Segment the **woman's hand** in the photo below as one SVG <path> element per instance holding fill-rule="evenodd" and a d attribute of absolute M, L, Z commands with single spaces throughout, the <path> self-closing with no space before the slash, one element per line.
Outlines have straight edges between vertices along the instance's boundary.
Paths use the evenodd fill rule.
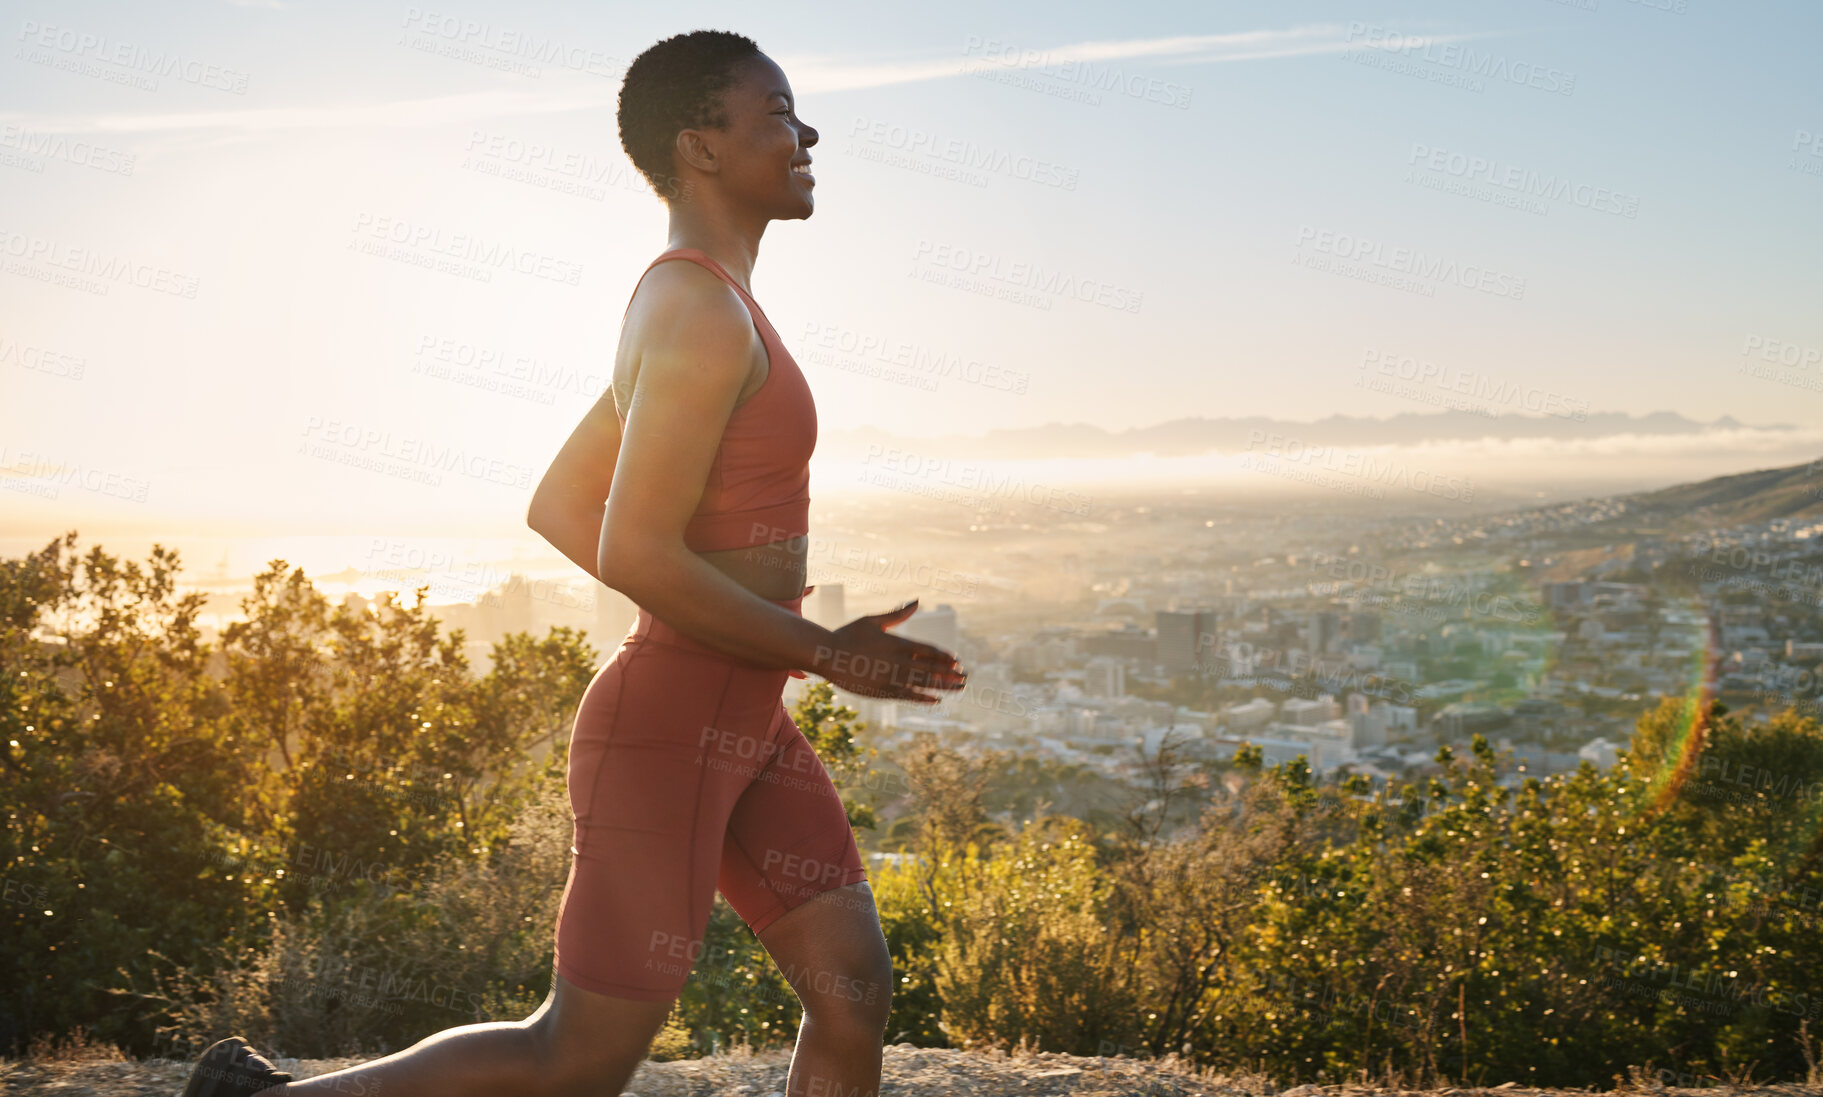
<path fill-rule="evenodd" d="M 935 646 L 885 632 L 886 628 L 899 624 L 916 611 L 917 598 L 894 610 L 861 617 L 833 631 L 831 646 L 820 650 L 810 670 L 841 688 L 865 696 L 936 704 L 944 698 L 921 691 L 958 689 L 966 685 L 966 673 L 960 669 L 954 656 Z"/>

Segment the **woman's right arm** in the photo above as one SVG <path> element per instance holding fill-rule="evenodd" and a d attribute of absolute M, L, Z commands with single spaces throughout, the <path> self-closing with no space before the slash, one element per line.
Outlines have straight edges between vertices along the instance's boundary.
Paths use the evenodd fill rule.
<path fill-rule="evenodd" d="M 641 364 L 623 425 L 615 416 L 611 396 L 604 396 L 567 441 L 534 494 L 527 521 L 567 557 L 662 620 L 716 650 L 766 666 L 814 671 L 846 688 L 869 695 L 935 701 L 920 689 L 954 689 L 961 684 L 951 656 L 930 645 L 885 633 L 874 619 L 904 618 L 905 613 L 864 618 L 834 633 L 753 593 L 684 545 L 684 529 L 698 506 L 724 430 L 747 378 L 757 336 L 746 308 L 726 283 L 693 263 L 670 263 L 654 268 L 645 279 L 652 301 L 643 319 Z"/>

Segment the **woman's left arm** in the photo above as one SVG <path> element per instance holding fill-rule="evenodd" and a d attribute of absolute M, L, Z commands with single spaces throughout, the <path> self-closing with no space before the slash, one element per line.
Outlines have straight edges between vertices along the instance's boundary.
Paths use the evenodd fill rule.
<path fill-rule="evenodd" d="M 527 511 L 527 524 L 599 582 L 599 550 L 605 507 L 620 449 L 621 429 L 611 388 L 603 392 L 565 442 L 535 490 Z"/>

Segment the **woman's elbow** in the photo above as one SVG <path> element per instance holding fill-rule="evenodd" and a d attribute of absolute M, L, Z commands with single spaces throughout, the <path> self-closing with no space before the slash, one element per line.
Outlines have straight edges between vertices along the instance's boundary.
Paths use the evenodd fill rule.
<path fill-rule="evenodd" d="M 596 576 L 602 583 L 622 593 L 628 593 L 623 589 L 624 576 L 629 570 L 626 565 L 624 548 L 604 531 L 599 541 L 596 562 Z"/>
<path fill-rule="evenodd" d="M 538 529 L 547 524 L 558 495 L 553 477 L 548 472 L 533 489 L 527 505 L 526 518 L 528 526 L 534 529 Z"/>
<path fill-rule="evenodd" d="M 636 588 L 662 570 L 657 563 L 663 553 L 647 540 L 617 536 L 605 529 L 599 543 L 597 558 L 597 576 L 605 585 L 637 600 Z"/>

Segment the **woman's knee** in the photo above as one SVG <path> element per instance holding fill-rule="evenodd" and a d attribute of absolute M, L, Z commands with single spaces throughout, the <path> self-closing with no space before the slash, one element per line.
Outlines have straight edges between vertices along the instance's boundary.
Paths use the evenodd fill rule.
<path fill-rule="evenodd" d="M 538 1063 L 542 1092 L 550 1097 L 592 1097 L 617 1093 L 637 1068 L 672 1007 L 672 1003 L 633 1001 L 589 993 L 563 984 L 552 1000 L 551 1007 L 527 1021 L 527 1030 Z"/>
<path fill-rule="evenodd" d="M 883 1032 L 890 1012 L 893 975 L 890 955 L 881 941 L 877 951 L 869 950 L 808 973 L 802 973 L 796 981 L 806 1013 L 817 1023 L 873 1033 Z"/>

